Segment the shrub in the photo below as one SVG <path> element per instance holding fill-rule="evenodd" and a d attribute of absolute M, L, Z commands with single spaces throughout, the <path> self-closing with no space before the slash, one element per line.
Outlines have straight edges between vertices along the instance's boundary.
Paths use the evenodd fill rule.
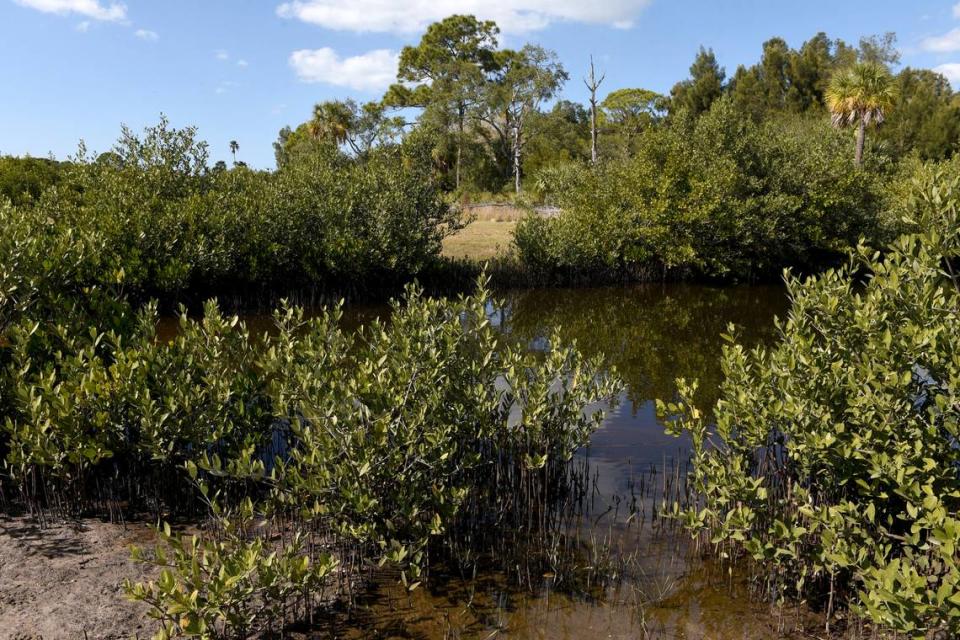
<path fill-rule="evenodd" d="M 145 499 L 149 505 L 159 510 L 161 498 L 182 495 L 177 489 L 177 468 L 203 453 L 228 456 L 245 447 L 258 447 L 270 438 L 272 422 L 265 382 L 258 376 L 256 344 L 235 317 L 225 319 L 214 304 L 208 304 L 203 320 L 192 321 L 182 314 L 179 334 L 169 342 L 160 342 L 155 333 L 157 318 L 155 306 L 145 309 L 128 335 L 91 327 L 79 333 L 73 325 L 24 322 L 10 332 L 10 359 L 5 378 L 11 405 L 1 429 L 6 444 L 6 472 L 32 508 L 56 507 L 62 512 L 77 512 L 94 500 L 125 495 L 130 501 Z"/>
<path fill-rule="evenodd" d="M 159 568 L 159 579 L 138 583 L 126 580 L 123 588 L 129 600 L 143 602 L 150 606 L 149 615 L 158 620 L 161 629 L 153 637 L 158 640 L 187 636 L 210 640 L 248 637 L 255 632 L 283 627 L 296 604 L 312 606 L 312 595 L 322 589 L 327 578 L 336 569 L 337 561 L 328 553 L 319 554 L 316 562 L 311 558 L 305 536 L 294 533 L 289 542 L 275 543 L 263 535 L 249 535 L 243 532 L 254 512 L 248 500 L 241 508 L 241 513 L 219 519 L 223 529 L 218 536 L 174 535 L 167 524 L 158 529 L 160 542 L 151 554 L 135 547 L 132 554 L 135 560 Z"/>
<path fill-rule="evenodd" d="M 557 201 L 564 213 L 552 220 L 531 218 L 519 224 L 515 235 L 521 259 L 541 275 L 590 274 L 608 278 L 691 269 L 708 276 L 743 277 L 770 275 L 787 265 L 814 269 L 830 262 L 855 243 L 861 234 L 873 239 L 883 236 L 878 221 L 880 201 L 877 175 L 886 169 L 875 165 L 869 173 L 851 169 L 846 141 L 824 123 L 815 121 L 769 121 L 759 125 L 745 118 L 723 99 L 696 121 L 679 116 L 667 125 L 647 128 L 640 134 L 636 156 L 582 169 L 545 172 L 540 185 L 545 198 Z"/>
<path fill-rule="evenodd" d="M 321 532 L 324 545 L 352 550 L 347 572 L 371 563 L 394 563 L 411 589 L 423 580 L 432 549 L 443 549 L 444 533 L 480 546 L 490 541 L 522 540 L 555 521 L 548 513 L 564 500 L 566 464 L 603 420 L 597 402 L 614 397 L 619 387 L 613 374 L 604 373 L 600 357 L 587 359 L 554 337 L 541 354 L 506 343 L 487 317 L 490 295 L 482 285 L 477 295 L 454 300 L 430 299 L 413 287 L 392 307 L 389 322 L 375 322 L 355 333 L 341 329 L 339 307 L 307 320 L 302 309 L 287 306 L 276 313 L 276 330 L 254 339 L 236 317 L 225 317 L 209 302 L 202 320 L 190 320 L 184 311 L 176 338 L 158 340 L 156 306 L 144 309 L 128 333 L 22 320 L 10 330 L 9 361 L 3 380 L 12 393 L 3 428 L 6 472 L 34 512 L 75 513 L 121 502 L 153 508 L 156 514 L 193 512 L 202 500 L 211 506 L 217 527 L 229 533 L 197 541 L 165 535 L 173 556 L 155 555 L 166 569 L 157 583 L 130 587 L 131 595 L 154 605 L 165 633 L 232 633 L 252 626 L 250 599 L 275 588 L 262 572 L 294 567 L 302 556 L 310 566 L 328 566 L 317 547 L 274 550 L 244 522 L 270 523 L 285 534 Z M 185 467 L 199 486 L 197 493 L 182 471 Z"/>
<path fill-rule="evenodd" d="M 263 336 L 255 363 L 256 379 L 266 383 L 275 427 L 272 450 L 248 446 L 215 450 L 222 436 L 211 435 L 196 446 L 171 449 L 193 455 L 184 465 L 226 536 L 209 535 L 204 542 L 168 533 L 154 557 L 138 556 L 165 569 L 156 583 L 128 584 L 128 594 L 153 606 L 165 634 L 241 634 L 254 626 L 249 614 L 265 589 L 263 571 L 278 563 L 267 576 L 288 586 L 269 587 L 281 595 L 262 596 L 275 609 L 310 576 L 305 567 L 332 567 L 331 548 L 347 574 L 365 566 L 390 563 L 400 569 L 403 582 L 412 590 L 426 577 L 432 553 L 454 554 L 444 534 L 450 533 L 460 551 L 481 549 L 489 540 L 521 542 L 547 532 L 555 504 L 565 502 L 565 465 L 603 419 L 596 402 L 612 398 L 619 387 L 614 377 L 601 372 L 600 359 L 584 359 L 575 349 L 552 342 L 543 354 L 530 354 L 525 348 L 505 346 L 486 315 L 490 299 L 483 286 L 477 295 L 452 301 L 427 299 L 415 288 L 393 306 L 389 323 L 376 322 L 352 337 L 340 328 L 338 308 L 309 320 L 295 307 L 277 312 L 277 333 Z M 271 557 L 263 540 L 270 535 L 251 531 L 273 530 L 296 541 L 316 533 L 306 549 L 296 544 Z M 238 392 L 235 403 L 221 403 L 240 407 L 249 396 Z M 220 384 L 206 378 L 190 383 L 201 387 Z M 294 578 L 287 574 L 301 562 L 305 569 Z M 238 377 L 238 373 L 217 371 L 216 377 Z M 187 333 L 187 345 L 203 336 Z M 185 399 L 176 406 L 196 406 L 197 402 Z M 170 382 L 177 390 L 189 383 Z"/>
<path fill-rule="evenodd" d="M 193 128 L 175 129 L 165 119 L 139 136 L 126 128 L 113 151 L 94 158 L 82 147 L 76 160 L 61 170 L 60 183 L 43 191 L 39 199 L 4 209 L 3 215 L 21 234 L 22 242 L 45 243 L 33 253 L 47 260 L 39 250 L 95 239 L 98 250 L 75 254 L 77 283 L 82 286 L 122 286 L 125 293 L 141 301 L 153 295 L 168 299 L 187 293 L 268 291 L 271 287 L 341 289 L 400 284 L 438 256 L 443 234 L 456 225 L 456 217 L 442 200 L 425 169 L 408 162 L 403 148 L 390 146 L 376 149 L 358 160 L 347 157 L 334 148 L 318 147 L 311 153 L 298 155 L 276 172 L 254 171 L 241 166 L 232 170 L 208 169 L 207 144 L 199 140 Z M 14 247 L 6 241 L 0 245 L 0 261 L 12 265 Z M 46 277 L 46 286 L 53 286 L 60 280 Z"/>
<path fill-rule="evenodd" d="M 262 360 L 277 415 L 291 425 L 288 456 L 276 462 L 269 483 L 279 504 L 294 506 L 304 521 L 329 524 L 342 538 L 364 548 L 372 544 L 376 560 L 399 563 L 418 582 L 430 541 L 450 528 L 477 526 L 478 521 L 498 522 L 497 529 L 508 529 L 535 509 L 541 492 L 601 422 L 600 410 L 583 411 L 590 403 L 613 396 L 617 387 L 596 359 L 585 360 L 575 350 L 552 343 L 546 355 L 536 356 L 521 348 L 505 348 L 486 315 L 487 291 L 454 302 L 428 299 L 415 289 L 392 307 L 389 324 L 375 323 L 351 339 L 341 333 L 336 313 L 304 322 L 301 311 L 289 310 L 278 317 L 279 334 Z M 250 478 L 263 479 L 262 465 L 250 455 L 228 462 L 235 469 L 251 469 Z M 200 465 L 216 475 L 234 475 L 222 461 L 207 459 Z M 459 509 L 468 502 L 472 506 L 465 514 Z"/>
<path fill-rule="evenodd" d="M 105 272 L 101 261 L 105 251 L 104 238 L 95 229 L 74 229 L 49 217 L 43 211 L 32 209 L 19 209 L 6 202 L 0 201 L 0 225 L 3 229 L 0 239 L 0 343 L 11 326 L 27 316 L 40 319 L 57 316 L 65 320 L 71 309 L 103 302 L 101 293 L 116 293 L 111 290 L 116 282 L 116 275 Z M 93 291 L 87 286 L 96 281 L 103 282 L 107 291 Z"/>
<path fill-rule="evenodd" d="M 693 484 L 703 503 L 691 510 L 675 512 L 693 532 L 707 532 L 711 543 L 724 553 L 748 555 L 767 571 L 767 580 L 780 594 L 808 598 L 826 610 L 828 625 L 845 603 L 876 623 L 919 637 L 936 632 L 960 633 L 960 567 L 958 563 L 960 488 L 960 400 L 960 280 L 955 269 L 960 246 L 957 212 L 960 201 L 960 179 L 931 166 L 905 206 L 913 233 L 899 237 L 882 256 L 860 245 L 846 266 L 805 281 L 787 279 L 793 307 L 775 347 L 746 350 L 733 342 L 724 350 L 723 367 L 726 378 L 715 408 L 716 426 L 708 425 L 693 404 L 694 385 L 681 384 L 680 404 L 660 405 L 661 413 L 681 415 L 670 430 L 687 430 L 693 438 Z"/>
<path fill-rule="evenodd" d="M 7 199 L 17 205 L 26 203 L 36 200 L 45 190 L 59 181 L 62 168 L 60 163 L 50 159 L 26 157 L 0 156 L 0 200 Z"/>

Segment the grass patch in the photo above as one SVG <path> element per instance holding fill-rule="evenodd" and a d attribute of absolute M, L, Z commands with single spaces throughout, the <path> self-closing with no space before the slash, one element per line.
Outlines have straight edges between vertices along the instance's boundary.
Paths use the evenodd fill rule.
<path fill-rule="evenodd" d="M 501 221 L 477 219 L 454 235 L 444 239 L 442 253 L 446 257 L 479 261 L 489 260 L 507 254 L 512 242 L 512 234 L 517 222 L 513 220 Z"/>

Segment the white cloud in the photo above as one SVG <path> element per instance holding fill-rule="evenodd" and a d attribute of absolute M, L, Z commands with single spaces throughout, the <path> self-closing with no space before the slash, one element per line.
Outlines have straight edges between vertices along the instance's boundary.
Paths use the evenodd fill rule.
<path fill-rule="evenodd" d="M 159 35 L 155 31 L 144 29 L 139 29 L 135 31 L 135 36 L 140 39 L 147 41 L 154 42 L 159 39 Z"/>
<path fill-rule="evenodd" d="M 223 61 L 229 60 L 229 54 L 226 50 L 220 49 L 215 51 L 215 55 L 216 59 Z"/>
<path fill-rule="evenodd" d="M 244 68 L 248 66 L 248 62 L 244 59 L 240 59 L 236 63 L 238 67 Z"/>
<path fill-rule="evenodd" d="M 605 0 L 592 2 L 588 0 L 410 0 L 404 3 L 393 0 L 291 0 L 278 6 L 277 12 L 281 17 L 297 19 L 331 29 L 358 32 L 385 32 L 405 34 L 420 32 L 429 24 L 453 14 L 473 14 L 479 18 L 495 20 L 506 33 L 521 33 L 542 29 L 558 21 L 607 25 L 619 28 L 629 28 L 651 0 Z"/>
<path fill-rule="evenodd" d="M 928 37 L 920 44 L 925 51 L 946 53 L 960 50 L 960 28 L 956 28 L 941 36 Z"/>
<path fill-rule="evenodd" d="M 76 25 L 75 29 L 81 33 L 85 33 L 90 30 L 91 25 L 91 21 L 82 21 Z"/>
<path fill-rule="evenodd" d="M 330 47 L 312 50 L 296 50 L 290 55 L 289 62 L 301 81 L 311 83 L 323 83 L 347 87 L 358 90 L 373 91 L 386 88 L 395 80 L 398 62 L 398 53 L 384 49 L 374 50 L 361 55 L 342 58 Z"/>
<path fill-rule="evenodd" d="M 933 69 L 936 72 L 940 73 L 948 79 L 953 87 L 960 87 L 960 63 L 947 63 L 938 66 Z"/>
<path fill-rule="evenodd" d="M 102 4 L 99 0 L 14 0 L 18 4 L 44 12 L 64 15 L 75 13 L 96 20 L 119 22 L 126 19 L 127 6 L 121 3 L 112 2 L 107 5 Z"/>
<path fill-rule="evenodd" d="M 952 11 L 954 17 L 956 18 L 960 18 L 960 3 L 958 3 L 953 6 Z"/>

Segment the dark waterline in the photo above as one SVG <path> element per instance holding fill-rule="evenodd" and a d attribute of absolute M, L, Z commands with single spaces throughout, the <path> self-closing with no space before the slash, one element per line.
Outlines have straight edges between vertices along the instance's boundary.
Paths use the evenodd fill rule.
<path fill-rule="evenodd" d="M 584 536 L 614 553 L 631 557 L 631 575 L 606 590 L 557 591 L 548 575 L 535 590 L 516 588 L 507 577 L 494 572 L 468 578 L 436 575 L 429 586 L 407 594 L 390 575 L 381 576 L 361 598 L 355 611 L 336 622 L 335 637 L 349 638 L 520 638 L 524 639 L 631 638 L 645 637 L 730 639 L 782 638 L 769 605 L 751 596 L 742 579 L 694 557 L 682 540 L 654 535 L 630 522 L 626 504 L 642 476 L 660 483 L 665 471 L 686 464 L 686 441 L 667 435 L 654 412 L 654 399 L 673 399 L 677 377 L 700 381 L 699 403 L 706 411 L 715 403 L 721 376 L 719 362 L 723 341 L 731 323 L 740 342 L 750 345 L 770 342 L 775 335 L 774 316 L 784 317 L 789 305 L 784 287 L 753 285 L 718 287 L 690 284 L 646 284 L 630 286 L 566 289 L 558 288 L 509 291 L 498 296 L 503 304 L 490 309 L 491 319 L 509 336 L 537 349 L 556 329 L 564 343 L 574 342 L 587 355 L 603 354 L 627 385 L 619 404 L 608 411 L 603 425 L 575 461 L 589 469 L 596 501 Z M 388 305 L 355 305 L 345 308 L 344 325 L 352 329 L 389 314 Z M 273 322 L 268 314 L 243 317 L 253 334 L 268 330 Z M 160 333 L 167 335 L 176 328 L 165 321 Z"/>

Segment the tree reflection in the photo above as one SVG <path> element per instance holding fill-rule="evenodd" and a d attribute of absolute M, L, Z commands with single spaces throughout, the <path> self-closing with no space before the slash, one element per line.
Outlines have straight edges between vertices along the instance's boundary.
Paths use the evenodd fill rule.
<path fill-rule="evenodd" d="M 675 378 L 700 379 L 700 404 L 705 409 L 713 406 L 717 398 L 716 390 L 721 380 L 720 358 L 723 341 L 721 336 L 732 322 L 742 342 L 748 344 L 769 340 L 775 333 L 773 318 L 786 312 L 788 303 L 784 287 L 749 285 L 718 287 L 684 284 L 648 284 L 636 286 L 569 289 L 538 289 L 509 292 L 503 297 L 505 304 L 502 320 L 505 331 L 521 340 L 537 346 L 558 325 L 564 342 L 574 339 L 586 355 L 602 353 L 628 384 L 627 395 L 634 412 L 645 403 L 655 398 L 670 399 L 676 391 Z"/>

